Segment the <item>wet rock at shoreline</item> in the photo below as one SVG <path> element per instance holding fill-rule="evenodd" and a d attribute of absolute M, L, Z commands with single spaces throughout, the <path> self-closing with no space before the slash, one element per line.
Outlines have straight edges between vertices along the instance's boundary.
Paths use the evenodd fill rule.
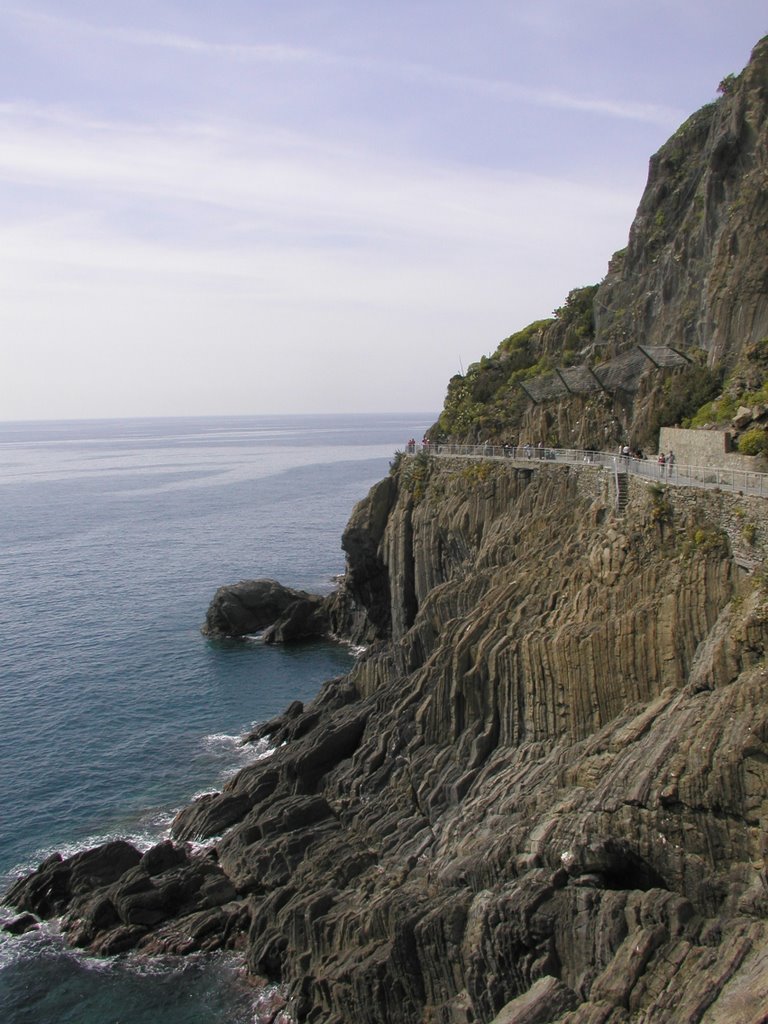
<path fill-rule="evenodd" d="M 106 957 L 138 948 L 151 953 L 184 953 L 232 946 L 231 935 L 247 928 L 250 918 L 237 898 L 237 892 L 212 853 L 191 854 L 185 846 L 164 841 L 143 854 L 126 841 L 114 841 L 65 859 L 58 853 L 47 859 L 36 871 L 13 885 L 4 900 L 24 913 L 7 927 L 16 935 L 37 926 L 37 919 L 61 918 L 61 927 L 71 945 L 84 948 Z"/>
<path fill-rule="evenodd" d="M 323 616 L 324 598 L 289 588 L 272 579 L 242 580 L 235 584 L 224 585 L 217 590 L 209 606 L 202 630 L 203 634 L 214 639 L 243 637 L 257 633 L 270 627 L 270 642 L 292 642 L 320 637 L 328 632 L 327 620 Z"/>
<path fill-rule="evenodd" d="M 124 843 L 65 860 L 54 856 L 5 897 L 21 912 L 60 917 L 68 942 L 100 955 L 239 949 L 251 975 L 281 986 L 292 1019 L 312 1024 L 417 1024 L 427 1019 L 475 1024 L 516 1020 L 631 1020 L 627 1007 L 671 1024 L 704 1024 L 697 1007 L 719 1001 L 723 1011 L 706 1024 L 731 1024 L 733 1006 L 759 1007 L 768 993 L 768 912 L 762 856 L 765 832 L 765 667 L 768 633 L 763 578 L 745 578 L 721 529 L 745 514 L 763 526 L 768 513 L 760 499 L 681 489 L 669 494 L 669 519 L 658 524 L 652 492 L 636 481 L 620 521 L 611 510 L 611 483 L 599 469 L 488 467 L 481 480 L 467 466 L 435 461 L 418 505 L 401 477 L 388 484 L 385 525 L 361 502 L 354 521 L 375 521 L 378 553 L 386 571 L 367 592 L 358 586 L 351 621 L 390 594 L 390 639 L 373 642 L 346 678 L 328 681 L 311 703 L 296 702 L 244 738 L 268 744 L 272 751 L 178 813 L 170 841 L 143 854 Z M 348 575 L 362 580 L 371 563 L 364 550 Z M 368 500 L 380 510 L 381 487 Z"/>

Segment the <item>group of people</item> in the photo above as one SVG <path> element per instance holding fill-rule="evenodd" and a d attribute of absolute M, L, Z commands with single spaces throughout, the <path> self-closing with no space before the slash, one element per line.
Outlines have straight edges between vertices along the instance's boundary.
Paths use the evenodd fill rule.
<path fill-rule="evenodd" d="M 675 465 L 675 454 L 671 449 L 667 455 L 662 450 L 658 456 L 657 461 L 663 475 L 668 472 L 671 473 Z M 630 459 L 644 460 L 646 457 L 642 450 L 629 448 L 631 447 L 626 444 L 620 447 L 619 454 L 626 459 Z"/>
<path fill-rule="evenodd" d="M 543 441 L 534 446 L 527 442 L 521 445 L 515 445 L 507 442 L 500 446 L 492 446 L 490 442 L 485 442 L 486 454 L 492 454 L 494 450 L 501 447 L 504 455 L 510 458 L 523 458 L 530 459 L 555 458 L 555 453 L 545 447 Z M 671 476 L 675 466 L 675 454 L 671 449 L 668 453 L 660 452 L 657 460 L 662 476 L 667 475 Z M 641 449 L 633 448 L 626 444 L 619 447 L 619 454 L 623 459 L 645 460 L 646 456 Z M 413 437 L 408 440 L 406 448 L 407 454 L 414 454 L 417 446 L 417 441 Z M 429 451 L 431 446 L 431 439 L 425 435 L 421 442 L 422 450 Z M 592 461 L 595 454 L 591 451 L 586 451 L 584 457 L 584 461 Z"/>

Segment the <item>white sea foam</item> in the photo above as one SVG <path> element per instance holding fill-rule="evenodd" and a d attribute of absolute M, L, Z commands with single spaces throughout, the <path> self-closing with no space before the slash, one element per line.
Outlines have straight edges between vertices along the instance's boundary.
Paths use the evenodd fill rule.
<path fill-rule="evenodd" d="M 169 837 L 171 823 L 176 812 L 167 810 L 152 813 L 146 816 L 140 827 L 129 830 L 118 829 L 91 834 L 79 840 L 39 848 L 31 854 L 29 860 L 13 866 L 7 873 L 9 881 L 32 872 L 44 861 L 54 854 L 59 853 L 65 860 L 75 855 L 117 840 L 123 840 L 134 846 L 142 853 Z"/>
<path fill-rule="evenodd" d="M 240 736 L 224 733 L 212 733 L 203 737 L 203 745 L 206 749 L 215 750 L 224 747 L 235 747 L 240 741 Z"/>
<path fill-rule="evenodd" d="M 267 739 L 262 739 L 252 742 L 247 742 L 243 735 L 237 735 L 222 733 L 213 733 L 203 737 L 203 746 L 207 753 L 218 759 L 225 760 L 229 762 L 223 766 L 223 777 L 228 777 L 235 773 L 244 766 L 269 756 L 273 751 Z"/>
<path fill-rule="evenodd" d="M 56 852 L 64 859 L 113 841 L 124 840 L 136 847 L 142 853 L 170 837 L 171 823 L 183 804 L 175 807 L 155 808 L 146 811 L 138 821 L 124 829 L 116 824 L 115 828 L 90 834 L 76 840 L 38 848 L 31 853 L 28 859 L 11 867 L 5 876 L 5 885 L 10 884 L 18 877 L 27 875 Z M 218 781 L 222 782 L 236 774 L 241 768 L 271 756 L 275 749 L 265 738 L 252 743 L 245 743 L 241 734 L 213 733 L 203 737 L 203 748 L 219 763 Z M 194 794 L 192 800 L 219 790 L 214 777 L 212 784 Z"/>
<path fill-rule="evenodd" d="M 180 975 L 191 968 L 210 963 L 237 975 L 245 968 L 242 956 L 233 952 L 220 952 L 216 954 L 198 953 L 189 954 L 182 958 L 170 955 L 148 957 L 134 950 L 118 956 L 97 957 L 85 950 L 68 946 L 60 928 L 58 918 L 46 921 L 41 921 L 37 927 L 19 936 L 14 936 L 0 931 L 0 972 L 21 961 L 37 959 L 42 956 L 54 956 L 75 960 L 84 968 L 94 973 L 127 972 L 141 977 Z M 18 915 L 4 907 L 0 916 L 0 926 L 12 920 Z"/>
<path fill-rule="evenodd" d="M 243 956 L 236 953 L 220 951 L 215 954 L 199 952 L 187 954 L 182 958 L 171 955 L 157 955 L 150 957 L 135 951 L 130 951 L 121 957 L 121 966 L 128 970 L 133 974 L 146 977 L 173 974 L 180 975 L 192 967 L 208 964 L 214 964 L 219 968 L 236 973 L 243 971 L 245 963 Z"/>
<path fill-rule="evenodd" d="M 195 800 L 219 791 L 225 782 L 249 765 L 269 757 L 275 751 L 266 738 L 248 743 L 242 734 L 211 733 L 202 738 L 202 746 L 205 754 L 210 760 L 214 769 L 212 783 L 194 793 L 191 799 Z"/>
<path fill-rule="evenodd" d="M 40 923 L 38 927 L 19 936 L 15 936 L 2 931 L 2 926 L 16 918 L 18 914 L 10 908 L 3 907 L 0 916 L 0 972 L 19 961 L 30 960 L 39 956 L 43 952 L 56 947 L 63 948 L 63 943 L 57 921 L 45 921 Z"/>
<path fill-rule="evenodd" d="M 219 791 L 211 788 L 207 788 L 202 790 L 196 791 L 191 798 L 191 802 L 194 802 L 203 798 L 207 796 L 215 796 Z"/>

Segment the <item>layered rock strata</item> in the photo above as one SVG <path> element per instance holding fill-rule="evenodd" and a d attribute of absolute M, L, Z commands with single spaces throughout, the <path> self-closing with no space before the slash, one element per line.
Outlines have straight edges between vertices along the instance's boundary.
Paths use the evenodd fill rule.
<path fill-rule="evenodd" d="M 328 1024 L 476 1024 L 620 1024 L 647 1021 L 758 1024 L 768 1007 L 768 878 L 765 865 L 768 817 L 767 588 L 761 569 L 768 519 L 759 499 L 630 483 L 630 501 L 622 518 L 615 514 L 611 475 L 597 468 L 444 460 L 414 474 L 410 459 L 355 508 L 345 540 L 349 563 L 346 585 L 334 600 L 335 618 L 371 644 L 348 677 L 329 682 L 310 706 L 295 704 L 251 737 L 270 736 L 276 752 L 181 812 L 152 870 L 129 854 L 124 871 L 107 878 L 67 862 L 52 867 L 69 880 L 51 889 L 48 864 L 9 894 L 19 910 L 62 915 L 74 941 L 100 952 L 132 944 L 149 951 L 225 946 L 243 949 L 252 974 L 283 983 L 294 1019 Z M 196 855 L 186 845 L 192 839 L 209 845 Z"/>

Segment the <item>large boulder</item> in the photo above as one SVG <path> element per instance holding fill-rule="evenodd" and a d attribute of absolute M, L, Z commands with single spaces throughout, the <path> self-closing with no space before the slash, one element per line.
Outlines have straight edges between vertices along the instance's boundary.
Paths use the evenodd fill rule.
<path fill-rule="evenodd" d="M 242 580 L 235 584 L 224 585 L 217 590 L 208 609 L 202 631 L 204 635 L 214 638 L 241 637 L 258 632 L 275 623 L 293 604 L 322 600 L 304 592 L 287 587 L 271 579 Z"/>
<path fill-rule="evenodd" d="M 292 643 L 320 639 L 329 635 L 330 623 L 325 599 L 312 595 L 307 595 L 293 602 L 278 619 L 266 629 L 263 639 L 267 644 L 284 643 Z"/>
<path fill-rule="evenodd" d="M 59 854 L 53 855 L 28 877 L 20 880 L 5 894 L 4 902 L 24 912 L 6 928 L 13 934 L 20 934 L 37 926 L 37 918 L 61 917 L 61 929 L 71 945 L 85 948 L 100 955 L 115 955 L 147 944 L 152 952 L 186 952 L 219 948 L 238 941 L 237 937 L 248 925 L 250 918 L 233 885 L 210 852 L 194 854 L 185 846 L 163 841 L 143 854 L 125 841 L 114 841 L 65 859 Z"/>
<path fill-rule="evenodd" d="M 128 870 L 136 866 L 141 860 L 142 855 L 134 846 L 122 840 L 116 840 L 77 854 L 65 860 L 58 852 L 46 860 L 30 875 L 17 881 L 5 895 L 4 902 L 23 911 L 30 912 L 42 918 L 49 918 L 63 913 L 74 898 L 83 893 L 115 882 Z"/>

